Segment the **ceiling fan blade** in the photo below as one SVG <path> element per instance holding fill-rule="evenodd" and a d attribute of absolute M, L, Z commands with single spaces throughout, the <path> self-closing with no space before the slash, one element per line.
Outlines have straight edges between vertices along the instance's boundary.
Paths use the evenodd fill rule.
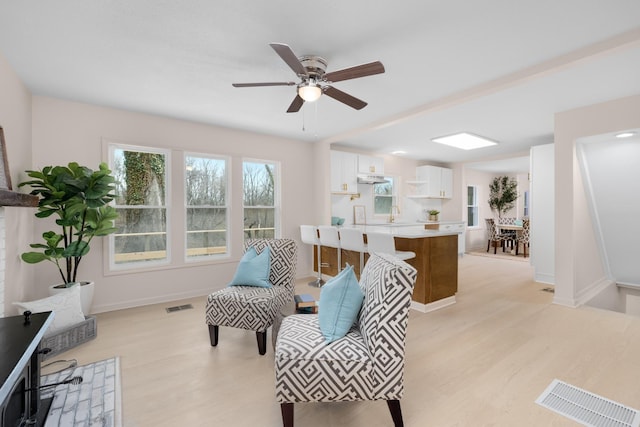
<path fill-rule="evenodd" d="M 305 101 L 298 95 L 297 94 L 293 101 L 290 105 L 287 111 L 287 113 L 289 113 L 298 112 L 304 103 Z"/>
<path fill-rule="evenodd" d="M 346 93 L 335 88 L 331 86 L 326 86 L 323 90 L 324 94 L 325 94 L 357 110 L 360 110 L 369 104 Z"/>
<path fill-rule="evenodd" d="M 305 68 L 300 62 L 295 54 L 288 45 L 280 43 L 270 43 L 270 45 L 276 52 L 284 61 L 297 75 L 302 76 L 307 76 L 308 74 Z"/>
<path fill-rule="evenodd" d="M 289 86 L 296 85 L 296 83 L 294 82 L 263 82 L 261 83 L 233 83 L 232 86 L 240 88 L 241 87 L 250 87 L 271 86 Z"/>
<path fill-rule="evenodd" d="M 344 69 L 331 72 L 324 75 L 324 79 L 330 82 L 334 82 L 363 77 L 377 74 L 384 73 L 385 69 L 383 64 L 379 61 L 368 63 Z"/>

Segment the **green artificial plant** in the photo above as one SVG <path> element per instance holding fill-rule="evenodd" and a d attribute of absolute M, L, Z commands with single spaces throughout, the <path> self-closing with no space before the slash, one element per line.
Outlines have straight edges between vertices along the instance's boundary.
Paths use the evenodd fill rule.
<path fill-rule="evenodd" d="M 495 177 L 492 181 L 489 186 L 490 191 L 488 203 L 491 209 L 497 213 L 499 218 L 501 218 L 503 214 L 507 212 L 513 208 L 518 197 L 516 180 L 507 176 L 503 176 L 499 177 Z"/>
<path fill-rule="evenodd" d="M 19 186 L 29 185 L 32 189 L 30 194 L 40 196 L 36 218 L 46 218 L 52 215 L 57 216 L 56 223 L 62 232 L 48 231 L 42 234 L 45 243 L 34 243 L 29 246 L 40 251 L 24 252 L 21 257 L 23 261 L 33 264 L 48 260 L 56 265 L 66 286 L 76 282 L 78 268 L 83 257 L 89 252 L 91 240 L 97 236 L 105 236 L 116 231 L 113 225 L 118 215 L 115 209 L 108 204 L 115 198 L 115 180 L 106 163 L 101 163 L 96 171 L 73 162 L 65 166 L 46 166 L 40 171 L 26 170 L 31 180 L 20 183 Z"/>

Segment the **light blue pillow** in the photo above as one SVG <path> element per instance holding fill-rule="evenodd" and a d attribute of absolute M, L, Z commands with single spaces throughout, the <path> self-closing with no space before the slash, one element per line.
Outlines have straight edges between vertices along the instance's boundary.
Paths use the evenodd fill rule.
<path fill-rule="evenodd" d="M 229 286 L 246 286 L 269 287 L 273 286 L 269 283 L 270 262 L 270 256 L 269 247 L 267 247 L 258 255 L 254 247 L 250 247 L 245 253 L 240 261 L 235 274 Z"/>
<path fill-rule="evenodd" d="M 364 298 L 352 266 L 348 266 L 337 275 L 326 283 L 321 289 L 319 304 L 319 326 L 327 344 L 332 342 L 345 336 L 356 320 Z"/>

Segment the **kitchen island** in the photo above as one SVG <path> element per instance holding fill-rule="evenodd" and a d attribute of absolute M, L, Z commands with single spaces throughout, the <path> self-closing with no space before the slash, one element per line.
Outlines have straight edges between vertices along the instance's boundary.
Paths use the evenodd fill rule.
<path fill-rule="evenodd" d="M 417 269 L 417 276 L 413 294 L 412 308 L 424 312 L 432 311 L 454 303 L 458 280 L 458 232 L 454 231 L 430 230 L 425 230 L 423 225 L 383 224 L 356 226 L 362 229 L 366 239 L 366 232 L 387 232 L 393 235 L 397 250 L 410 251 L 415 253 L 417 257 L 405 261 Z M 322 273 L 334 277 L 337 273 L 337 249 L 328 247 L 322 247 Z M 345 250 L 341 250 L 342 265 L 348 263 L 354 266 L 354 271 L 358 273 L 360 260 L 359 253 Z M 317 272 L 317 265 L 314 260 L 314 267 Z M 365 254 L 365 263 L 369 255 Z"/>

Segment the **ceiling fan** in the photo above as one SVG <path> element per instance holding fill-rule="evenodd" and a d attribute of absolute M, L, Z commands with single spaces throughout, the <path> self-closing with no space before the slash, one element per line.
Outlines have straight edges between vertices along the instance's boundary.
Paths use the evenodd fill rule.
<path fill-rule="evenodd" d="M 385 72 L 383 64 L 378 61 L 326 73 L 327 61 L 322 57 L 311 55 L 297 57 L 288 45 L 280 43 L 271 43 L 270 45 L 276 52 L 301 80 L 299 83 L 293 82 L 234 83 L 234 87 L 286 86 L 297 86 L 297 94 L 286 113 L 298 112 L 305 102 L 314 102 L 323 94 L 343 103 L 357 110 L 364 108 L 367 103 L 331 86 L 331 83 L 378 74 Z"/>

